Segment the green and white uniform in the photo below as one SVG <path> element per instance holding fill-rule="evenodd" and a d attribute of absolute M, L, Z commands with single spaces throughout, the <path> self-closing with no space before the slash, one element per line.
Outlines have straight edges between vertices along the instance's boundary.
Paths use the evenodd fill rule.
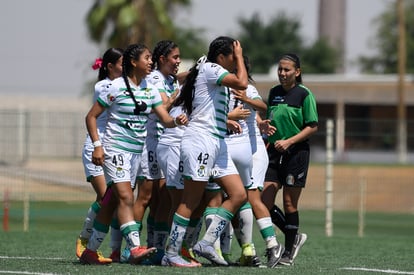
<path fill-rule="evenodd" d="M 143 179 L 148 179 L 152 180 L 164 178 L 165 176 L 162 170 L 159 165 L 157 154 L 157 147 L 160 137 L 164 131 L 164 128 L 155 113 L 151 113 L 148 118 L 147 131 L 147 137 L 145 143 L 142 162 L 140 164 L 139 177 Z M 172 76 L 165 77 L 160 71 L 154 70 L 146 78 L 147 81 L 152 84 L 156 87 L 159 93 L 165 93 L 169 98 L 174 93 L 178 86 L 176 79 Z"/>
<path fill-rule="evenodd" d="M 257 188 L 262 189 L 267 168 L 269 160 L 265 144 L 262 137 L 260 130 L 257 124 L 256 117 L 256 110 L 251 109 L 251 115 L 246 118 L 252 154 L 252 175 L 253 183 L 249 189 L 255 189 Z M 250 98 L 256 100 L 262 100 L 262 98 L 255 87 L 251 85 L 249 85 L 246 91 L 246 95 Z"/>
<path fill-rule="evenodd" d="M 105 154 L 105 158 L 104 165 L 107 182 L 112 183 L 123 182 L 128 181 L 134 184 L 137 174 L 138 166 L 140 162 L 147 133 L 146 126 L 149 115 L 152 109 L 162 104 L 162 100 L 156 87 L 144 80 L 137 86 L 130 82 L 132 93 L 137 103 L 146 103 L 146 108 L 138 114 L 133 113 L 137 107 L 128 92 L 123 78 L 121 77 L 112 81 L 108 86 L 107 90 L 98 97 L 98 102 L 107 109 L 108 114 L 108 118 L 102 143 Z"/>
<path fill-rule="evenodd" d="M 88 133 L 87 135 L 84 144 L 82 152 L 82 158 L 86 179 L 89 183 L 92 177 L 100 176 L 104 174 L 102 167 L 96 165 L 92 163 L 92 155 L 94 148 L 90 137 Z M 97 119 L 96 121 L 99 140 L 103 140 L 103 134 L 105 130 L 107 119 L 107 111 L 105 110 Z M 97 102 L 96 101 L 100 94 L 104 92 L 106 88 L 111 81 L 109 78 L 107 78 L 100 81 L 95 84 L 94 91 L 93 102 Z"/>
<path fill-rule="evenodd" d="M 221 85 L 221 81 L 229 72 L 221 66 L 212 62 L 207 62 L 200 67 L 194 86 L 193 109 L 181 143 L 181 158 L 184 170 L 183 175 L 196 181 L 208 181 L 210 176 L 217 178 L 232 174 L 238 174 L 229 154 L 224 139 L 227 130 L 226 126 L 228 109 L 229 93 L 227 89 Z"/>
<path fill-rule="evenodd" d="M 246 119 L 242 119 L 237 121 L 241 128 L 241 133 L 235 133 L 231 131 L 227 131 L 227 134 L 225 138 L 226 143 L 228 147 L 228 150 L 233 161 L 242 180 L 243 184 L 245 188 L 249 188 L 252 184 L 252 155 L 250 142 L 249 135 L 249 130 Z M 253 113 L 255 112 L 252 107 L 235 98 L 234 99 L 234 94 L 230 93 L 229 112 L 241 105 L 243 105 L 243 109 L 249 109 Z"/>

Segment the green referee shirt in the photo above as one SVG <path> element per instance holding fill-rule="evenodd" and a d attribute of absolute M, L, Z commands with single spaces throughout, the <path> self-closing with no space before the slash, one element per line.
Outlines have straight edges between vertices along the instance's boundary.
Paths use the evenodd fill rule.
<path fill-rule="evenodd" d="M 298 84 L 293 88 L 286 92 L 281 85 L 275 86 L 269 91 L 267 118 L 271 120 L 270 124 L 276 127 L 276 133 L 268 137 L 269 142 L 274 143 L 278 140 L 285 140 L 297 134 L 306 126 L 314 126 L 318 124 L 318 117 L 316 103 L 314 96 L 310 90 L 302 84 Z"/>

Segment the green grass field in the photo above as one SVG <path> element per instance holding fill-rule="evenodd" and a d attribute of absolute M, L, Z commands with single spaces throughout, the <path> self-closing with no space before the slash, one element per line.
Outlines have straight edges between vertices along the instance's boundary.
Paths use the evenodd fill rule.
<path fill-rule="evenodd" d="M 358 237 L 358 216 L 356 212 L 334 212 L 334 233 L 332 237 L 325 237 L 324 213 L 320 211 L 301 211 L 301 231 L 308 234 L 308 239 L 292 267 L 279 267 L 275 269 L 239 267 L 216 267 L 210 266 L 201 258 L 201 263 L 206 263 L 203 267 L 195 269 L 189 269 L 166 267 L 142 266 L 134 266 L 127 264 L 112 264 L 108 266 L 85 266 L 80 264 L 75 256 L 75 239 L 81 228 L 84 215 L 88 206 L 88 203 L 32 203 L 30 209 L 29 228 L 28 232 L 23 232 L 23 212 L 21 203 L 12 202 L 10 206 L 9 231 L 0 233 L 0 274 L 163 274 L 238 274 L 242 273 L 261 274 L 414 274 L 414 220 L 413 215 L 366 213 L 364 237 Z M 262 256 L 264 252 L 264 242 L 255 229 L 254 242 L 258 252 Z M 101 247 L 105 255 L 109 255 L 109 247 L 107 239 Z M 233 245 L 233 258 L 236 259 L 240 252 L 234 240 Z M 283 241 L 283 237 L 280 233 L 278 239 Z M 266 262 L 263 255 L 261 261 Z M 146 240 L 144 235 L 141 240 Z"/>

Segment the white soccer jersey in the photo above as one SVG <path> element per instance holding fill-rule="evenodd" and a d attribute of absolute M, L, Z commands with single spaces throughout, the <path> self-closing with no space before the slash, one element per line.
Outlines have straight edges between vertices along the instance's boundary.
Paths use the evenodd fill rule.
<path fill-rule="evenodd" d="M 147 135 L 144 148 L 144 156 L 140 165 L 139 176 L 148 179 L 152 179 L 152 180 L 164 178 L 165 176 L 163 172 L 159 166 L 157 151 L 157 147 L 159 139 L 165 130 L 163 126 L 156 115 L 157 114 L 151 113 L 148 120 L 147 127 Z M 164 93 L 167 97 L 171 97 L 177 87 L 177 82 L 173 76 L 166 77 L 158 70 L 154 70 L 146 78 L 147 81 L 152 84 L 156 87 L 159 94 Z"/>
<path fill-rule="evenodd" d="M 268 157 L 265 145 L 260 132 L 256 119 L 256 111 L 251 108 L 251 114 L 246 120 L 248 128 L 252 154 L 253 154 L 252 159 L 252 174 L 253 184 L 249 189 L 263 188 L 264 179 L 268 164 Z M 248 85 L 246 92 L 247 97 L 254 99 L 262 99 L 256 88 L 252 85 Z"/>
<path fill-rule="evenodd" d="M 134 97 L 137 102 L 146 104 L 146 108 L 138 114 L 133 113 L 136 106 L 132 98 L 128 93 L 124 79 L 120 77 L 111 82 L 107 87 L 106 92 L 99 96 L 98 101 L 101 105 L 107 108 L 108 114 L 108 121 L 106 125 L 103 142 L 104 146 L 112 147 L 121 150 L 134 153 L 142 153 L 143 146 L 145 141 L 146 133 L 146 124 L 152 109 L 162 104 L 161 97 L 156 87 L 144 80 L 137 86 L 130 80 L 131 89 Z"/>
<path fill-rule="evenodd" d="M 94 88 L 95 88 L 93 99 L 93 103 L 95 103 L 99 97 L 104 91 L 105 93 L 106 88 L 111 81 L 109 78 L 104 79 L 96 83 Z M 100 114 L 96 121 L 97 125 L 98 133 L 100 136 L 101 138 L 101 135 L 104 131 L 106 126 L 107 118 L 107 112 L 106 110 L 101 114 Z"/>
<path fill-rule="evenodd" d="M 82 152 L 82 159 L 84 167 L 85 175 L 88 182 L 92 176 L 95 177 L 103 175 L 103 170 L 101 166 L 97 166 L 92 163 L 92 154 L 94 150 L 94 145 L 93 147 L 92 141 L 89 135 L 87 133 Z M 97 119 L 96 124 L 97 122 L 97 129 L 99 140 L 103 140 L 103 134 L 106 126 L 107 116 L 107 111 L 105 110 Z M 107 85 L 112 81 L 108 78 L 107 78 L 100 81 L 95 84 L 94 89 L 93 102 L 95 103 L 100 94 L 104 92 Z"/>
<path fill-rule="evenodd" d="M 250 136 L 260 136 L 261 138 L 261 134 L 256 121 L 256 110 L 255 110 L 250 106 L 248 104 L 244 104 L 244 108 L 249 108 L 251 112 L 250 116 L 246 118 L 247 128 L 248 126 L 248 132 Z M 255 87 L 254 86 L 249 84 L 247 89 L 246 92 L 247 97 L 254 100 L 258 99 L 262 100 L 262 98 Z"/>
<path fill-rule="evenodd" d="M 181 142 L 182 137 L 185 130 L 186 126 L 180 125 L 173 128 L 166 128 L 161 136 L 159 140 L 159 144 L 175 146 L 175 145 L 179 146 Z M 176 117 L 185 112 L 184 108 L 181 106 L 175 106 L 169 111 L 170 116 L 175 117 Z"/>
<path fill-rule="evenodd" d="M 227 175 L 238 174 L 233 162 L 228 152 L 226 143 L 224 139 L 227 130 L 226 127 L 228 108 L 229 94 L 227 89 L 221 85 L 221 81 L 229 72 L 218 64 L 207 62 L 200 69 L 194 85 L 193 110 L 189 118 L 189 123 L 185 130 L 181 144 L 181 159 L 183 162 L 183 177 L 198 181 L 208 181 L 210 177 L 216 178 L 220 178 Z"/>
<path fill-rule="evenodd" d="M 189 119 L 189 123 L 187 127 L 202 133 L 203 134 L 207 133 L 217 138 L 224 138 L 226 131 L 226 125 L 228 109 L 229 94 L 227 88 L 221 86 L 221 81 L 229 72 L 221 66 L 214 63 L 206 62 L 200 69 L 195 82 L 195 92 L 193 100 L 193 109 Z"/>
<path fill-rule="evenodd" d="M 237 121 L 241 127 L 241 133 L 235 133 L 228 131 L 225 140 L 228 145 L 228 150 L 235 165 L 239 173 L 245 187 L 249 189 L 252 185 L 252 154 L 251 147 L 252 149 L 251 140 L 249 137 L 250 130 L 248 126 L 248 119 L 255 118 L 255 114 L 256 112 L 253 107 L 235 98 L 233 93 L 230 93 L 229 112 L 233 110 L 242 104 L 244 109 L 250 109 L 251 114 L 248 118 Z M 253 86 L 249 85 L 246 91 L 246 95 L 250 98 L 256 98 L 254 91 L 258 92 Z"/>
<path fill-rule="evenodd" d="M 168 98 L 174 93 L 178 86 L 177 81 L 174 76 L 170 75 L 166 78 L 159 70 L 153 70 L 146 78 L 146 80 L 157 88 L 159 93 L 165 93 Z M 158 117 L 154 114 L 150 114 L 148 123 L 147 128 L 147 133 L 148 137 L 153 138 L 159 139 L 160 135 L 164 132 L 164 128 L 159 121 Z"/>
<path fill-rule="evenodd" d="M 248 137 L 249 133 L 249 129 L 246 120 L 242 119 L 237 121 L 239 124 L 241 128 L 241 133 L 235 133 L 228 130 L 227 133 L 226 138 L 232 137 L 230 138 L 243 137 Z M 235 98 L 233 93 L 230 92 L 229 108 L 229 112 L 233 111 L 237 106 L 243 105 L 243 109 L 249 109 L 253 114 L 254 110 L 250 105 L 244 103 L 240 100 Z"/>

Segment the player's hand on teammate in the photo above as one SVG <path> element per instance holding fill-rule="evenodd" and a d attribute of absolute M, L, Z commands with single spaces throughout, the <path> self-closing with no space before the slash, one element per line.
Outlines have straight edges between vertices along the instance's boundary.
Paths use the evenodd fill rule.
<path fill-rule="evenodd" d="M 249 109 L 245 109 L 244 110 L 243 105 L 239 105 L 230 112 L 228 114 L 228 118 L 232 120 L 239 120 L 246 119 L 251 113 Z"/>
<path fill-rule="evenodd" d="M 175 123 L 178 125 L 186 125 L 188 122 L 188 118 L 185 114 L 181 114 L 175 118 Z"/>
<path fill-rule="evenodd" d="M 233 132 L 237 134 L 241 134 L 242 133 L 242 129 L 239 123 L 236 121 L 228 119 L 227 122 L 227 128 L 228 130 Z"/>
<path fill-rule="evenodd" d="M 246 94 L 246 90 L 237 90 L 233 89 L 230 91 L 234 94 L 234 98 L 235 98 L 243 102 L 245 102 L 249 99 L 248 98 Z"/>

